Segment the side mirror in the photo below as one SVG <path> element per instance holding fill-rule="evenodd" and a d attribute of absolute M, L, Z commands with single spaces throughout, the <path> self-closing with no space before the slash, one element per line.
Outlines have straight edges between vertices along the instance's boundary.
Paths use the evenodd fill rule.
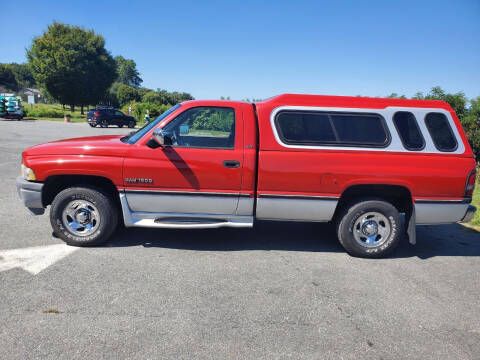
<path fill-rule="evenodd" d="M 163 129 L 159 128 L 158 128 L 154 130 L 152 138 L 159 146 L 171 146 L 172 144 L 172 140 L 169 135 L 167 135 Z"/>
<path fill-rule="evenodd" d="M 152 137 L 158 145 L 163 146 L 164 146 L 165 142 L 165 137 L 164 137 L 162 129 L 159 128 L 155 129 L 152 135 L 154 136 Z"/>

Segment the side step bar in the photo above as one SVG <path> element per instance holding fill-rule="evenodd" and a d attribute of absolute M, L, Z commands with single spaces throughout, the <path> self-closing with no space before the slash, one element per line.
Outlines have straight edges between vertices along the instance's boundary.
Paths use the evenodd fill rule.
<path fill-rule="evenodd" d="M 253 216 L 224 215 L 198 214 L 166 213 L 136 212 L 132 212 L 128 205 L 125 194 L 120 193 L 120 198 L 125 227 L 138 227 L 161 228 L 194 229 L 216 228 L 225 227 L 253 227 Z"/>

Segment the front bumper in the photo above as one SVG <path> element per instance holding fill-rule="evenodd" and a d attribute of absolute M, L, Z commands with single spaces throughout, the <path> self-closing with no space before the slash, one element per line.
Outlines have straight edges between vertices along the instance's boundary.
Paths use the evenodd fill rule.
<path fill-rule="evenodd" d="M 477 210 L 475 206 L 471 205 L 468 206 L 470 207 L 468 207 L 465 215 L 461 221 L 462 223 L 466 223 L 472 220 L 476 211 Z"/>
<path fill-rule="evenodd" d="M 22 176 L 18 176 L 16 180 L 17 191 L 24 204 L 32 213 L 36 215 L 40 215 L 44 213 L 45 209 L 42 202 L 42 189 L 44 185 L 43 183 L 39 183 L 27 181 Z"/>

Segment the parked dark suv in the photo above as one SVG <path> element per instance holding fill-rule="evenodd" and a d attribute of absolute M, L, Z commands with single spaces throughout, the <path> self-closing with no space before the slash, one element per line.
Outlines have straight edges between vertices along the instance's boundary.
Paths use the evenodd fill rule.
<path fill-rule="evenodd" d="M 127 126 L 130 128 L 134 128 L 136 124 L 136 120 L 134 117 L 123 114 L 122 112 L 116 109 L 112 108 L 103 107 L 90 110 L 87 113 L 87 121 L 91 127 L 95 127 L 98 125 L 105 128 L 111 125 L 116 125 L 119 127 Z"/>

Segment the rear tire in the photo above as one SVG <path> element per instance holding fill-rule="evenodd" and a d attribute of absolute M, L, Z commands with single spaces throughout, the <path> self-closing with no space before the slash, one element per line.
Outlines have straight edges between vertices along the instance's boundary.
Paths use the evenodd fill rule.
<path fill-rule="evenodd" d="M 74 187 L 63 190 L 55 197 L 52 203 L 50 213 L 50 221 L 55 235 L 61 239 L 69 245 L 81 247 L 99 245 L 105 243 L 115 230 L 118 223 L 118 212 L 117 207 L 113 199 L 98 189 L 86 186 L 84 187 Z"/>
<path fill-rule="evenodd" d="M 108 123 L 107 120 L 102 120 L 100 124 L 100 125 L 102 128 L 106 128 L 108 127 Z"/>
<path fill-rule="evenodd" d="M 339 216 L 337 222 L 337 235 L 340 242 L 347 252 L 351 255 L 356 257 L 371 258 L 377 258 L 384 257 L 393 251 L 400 241 L 403 233 L 400 216 L 396 208 L 390 203 L 380 199 L 364 199 L 348 205 Z"/>

